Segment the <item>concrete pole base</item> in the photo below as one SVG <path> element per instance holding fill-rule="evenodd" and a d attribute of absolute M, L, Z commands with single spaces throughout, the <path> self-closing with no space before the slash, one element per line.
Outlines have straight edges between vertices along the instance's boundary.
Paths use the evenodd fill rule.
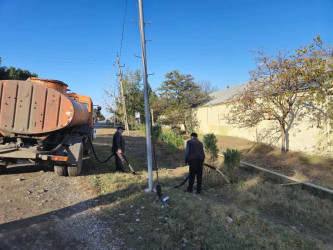
<path fill-rule="evenodd" d="M 151 192 L 149 189 L 150 188 L 146 188 L 145 190 L 144 188 L 144 192 L 148 194 L 156 194 L 156 190 L 154 188 Z"/>

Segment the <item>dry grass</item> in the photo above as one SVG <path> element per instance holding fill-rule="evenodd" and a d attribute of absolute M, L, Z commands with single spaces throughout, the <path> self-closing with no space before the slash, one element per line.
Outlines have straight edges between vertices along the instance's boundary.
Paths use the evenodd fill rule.
<path fill-rule="evenodd" d="M 253 142 L 240 138 L 225 136 L 217 136 L 218 140 L 218 146 L 221 152 L 225 151 L 227 148 L 238 149 L 243 155 L 243 161 L 278 172 L 289 176 L 293 176 L 303 181 L 309 181 L 321 186 L 333 189 L 333 158 L 327 158 L 313 155 L 309 155 L 299 152 L 281 152 L 278 148 L 270 146 L 266 144 Z M 220 158 L 219 163 L 223 160 Z"/>
<path fill-rule="evenodd" d="M 184 193 L 185 186 L 175 190 L 173 186 L 181 182 L 182 178 L 188 174 L 188 167 L 181 166 L 183 159 L 183 151 L 166 148 L 163 144 L 157 145 L 159 173 L 163 194 L 171 198 L 165 203 L 161 203 L 155 195 L 147 195 L 143 191 L 147 186 L 145 139 L 139 131 L 125 137 L 128 146 L 127 155 L 132 165 L 140 175 L 133 175 L 129 172 L 124 174 L 114 173 L 115 168 L 113 160 L 104 165 L 98 163 L 92 158 L 87 161 L 87 165 L 94 165 L 94 168 L 84 172 L 90 178 L 90 184 L 108 204 L 104 208 L 104 220 L 118 226 L 118 236 L 124 239 L 127 246 L 139 249 L 239 249 L 329 249 L 333 247 L 333 213 L 333 201 L 319 198 L 295 187 L 285 187 L 272 183 L 266 178 L 241 171 L 239 184 L 226 185 L 222 178 L 212 170 L 205 168 L 203 180 L 204 194 L 200 195 Z M 104 131 L 95 142 L 100 158 L 106 158 L 109 153 L 109 147 L 113 131 Z M 244 145 L 241 140 L 234 140 L 230 138 L 223 138 L 223 147 L 237 148 L 237 144 L 241 144 L 238 149 L 253 154 L 262 152 L 249 143 Z M 232 146 L 225 145 L 229 141 Z"/>

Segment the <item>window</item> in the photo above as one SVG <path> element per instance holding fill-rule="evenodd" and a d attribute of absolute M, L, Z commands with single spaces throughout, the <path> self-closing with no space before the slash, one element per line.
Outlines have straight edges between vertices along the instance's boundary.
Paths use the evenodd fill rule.
<path fill-rule="evenodd" d="M 87 103 L 80 102 L 81 104 L 87 108 L 88 111 L 89 109 L 89 104 Z"/>

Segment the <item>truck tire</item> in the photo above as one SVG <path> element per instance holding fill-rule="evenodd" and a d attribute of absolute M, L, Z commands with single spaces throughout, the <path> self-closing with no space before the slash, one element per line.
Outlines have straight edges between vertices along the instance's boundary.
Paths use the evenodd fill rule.
<path fill-rule="evenodd" d="M 6 171 L 7 163 L 4 161 L 0 160 L 0 174 L 4 173 Z"/>
<path fill-rule="evenodd" d="M 55 171 L 56 175 L 61 176 L 65 176 L 67 175 L 66 166 L 62 166 L 56 165 L 54 167 L 54 173 Z"/>
<path fill-rule="evenodd" d="M 7 166 L 5 165 L 0 165 L 0 174 L 5 173 L 6 169 Z"/>
<path fill-rule="evenodd" d="M 73 166 L 69 166 L 67 167 L 68 175 L 71 176 L 77 176 L 81 174 L 82 169 L 83 153 L 83 142 L 80 143 L 80 148 L 78 158 L 77 164 Z"/>

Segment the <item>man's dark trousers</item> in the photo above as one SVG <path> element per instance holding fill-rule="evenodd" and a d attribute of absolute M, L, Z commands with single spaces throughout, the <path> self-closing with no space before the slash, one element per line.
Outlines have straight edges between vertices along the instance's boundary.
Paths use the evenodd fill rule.
<path fill-rule="evenodd" d="M 201 192 L 202 184 L 201 185 L 202 181 L 203 165 L 204 160 L 197 159 L 195 160 L 191 160 L 187 163 L 189 163 L 189 173 L 190 171 L 189 178 L 189 182 L 188 191 L 191 192 L 192 192 L 195 179 L 195 176 L 197 176 L 197 193 L 199 193 Z"/>
<path fill-rule="evenodd" d="M 124 172 L 124 168 L 123 161 L 119 156 L 117 152 L 115 155 L 115 159 L 116 171 L 123 172 Z"/>
<path fill-rule="evenodd" d="M 115 159 L 116 171 L 124 172 L 123 159 L 123 157 L 120 153 L 118 156 L 118 150 L 121 149 L 122 153 L 125 151 L 125 141 L 120 132 L 118 131 L 116 131 L 113 137 L 113 141 L 112 150 L 115 154 Z"/>

